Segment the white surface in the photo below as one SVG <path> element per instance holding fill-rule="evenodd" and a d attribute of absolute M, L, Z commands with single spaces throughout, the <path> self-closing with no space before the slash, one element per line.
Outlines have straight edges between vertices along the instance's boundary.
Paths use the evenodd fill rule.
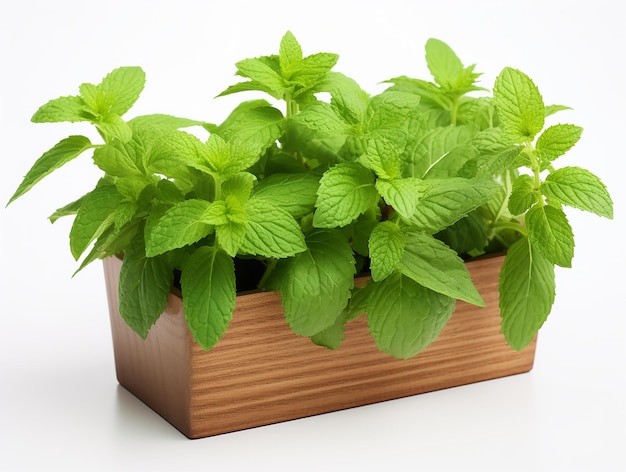
<path fill-rule="evenodd" d="M 626 42 L 621 5 L 613 1 L 433 1 L 315 1 L 307 13 L 304 2 L 112 1 L 21 1 L 3 2 L 0 18 L 2 172 L 0 202 L 6 202 L 33 161 L 62 137 L 87 131 L 82 126 L 30 124 L 31 114 L 48 99 L 75 93 L 81 81 L 98 82 L 109 70 L 122 65 L 140 65 L 147 71 L 148 85 L 132 114 L 163 112 L 218 122 L 239 97 L 211 99 L 235 80 L 234 63 L 242 58 L 276 52 L 282 33 L 291 28 L 307 53 L 329 51 L 341 54 L 338 68 L 373 93 L 379 81 L 401 74 L 424 77 L 423 45 L 431 35 L 449 43 L 466 63 L 477 62 L 487 88 L 504 65 L 520 68 L 534 78 L 548 103 L 562 103 L 576 108 L 557 117 L 585 127 L 582 141 L 559 165 L 584 165 L 607 183 L 617 204 L 614 222 L 578 212 L 568 213 L 578 239 L 573 271 L 559 270 L 557 303 L 540 337 L 535 369 L 529 374 L 197 441 L 186 439 L 116 384 L 101 267 L 97 263 L 71 280 L 75 267 L 66 243 L 70 220 L 51 225 L 45 220 L 51 211 L 87 191 L 96 175 L 87 160 L 75 162 L 0 213 L 2 241 L 2 328 L 0 332 L 0 470 L 124 471 L 129 470 L 314 470 L 603 471 L 626 470 L 626 362 L 624 291 L 624 126 L 625 94 L 624 49 Z"/>

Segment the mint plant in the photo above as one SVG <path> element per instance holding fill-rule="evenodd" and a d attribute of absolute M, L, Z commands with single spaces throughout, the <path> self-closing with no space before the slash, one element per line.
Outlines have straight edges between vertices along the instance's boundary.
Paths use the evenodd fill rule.
<path fill-rule="evenodd" d="M 201 347 L 208 350 L 218 342 L 231 320 L 240 281 L 250 263 L 262 266 L 258 289 L 279 291 L 287 322 L 296 334 L 310 337 L 314 343 L 334 349 L 341 345 L 345 324 L 366 313 L 369 329 L 380 350 L 400 358 L 414 356 L 435 340 L 453 312 L 457 300 L 484 305 L 465 268 L 467 258 L 507 251 L 499 283 L 503 335 L 515 350 L 528 345 L 549 314 L 555 298 L 554 266 L 571 267 L 575 239 L 563 208 L 570 206 L 612 219 L 612 200 L 599 178 L 583 168 L 553 166 L 580 139 L 582 128 L 563 123 L 546 127 L 546 117 L 567 107 L 546 105 L 530 77 L 506 67 L 496 79 L 492 97 L 479 84 L 474 65 L 466 67 L 447 44 L 431 38 L 426 45 L 426 61 L 434 81 L 401 76 L 386 81 L 390 87 L 375 96 L 367 93 L 352 79 L 334 70 L 339 56 L 325 52 L 306 56 L 290 31 L 282 39 L 278 54 L 242 60 L 235 65 L 241 80 L 219 95 L 254 92 L 257 97 L 242 101 L 221 124 L 157 114 L 124 118 L 144 88 L 145 76 L 139 67 L 121 67 L 108 74 L 99 84 L 81 84 L 77 94 L 48 101 L 33 115 L 32 122 L 91 122 L 98 132 L 97 143 L 85 136 L 69 136 L 39 157 L 8 203 L 18 199 L 43 178 L 76 157 L 88 154 L 103 174 L 92 191 L 55 211 L 49 220 L 74 215 L 69 246 L 81 269 L 93 261 L 117 255 L 123 257 L 119 288 L 121 316 L 143 338 L 162 313 L 170 291 L 181 290 L 185 316 L 192 334 Z M 353 285 L 356 273 L 369 272 L 372 278 L 363 288 Z"/>

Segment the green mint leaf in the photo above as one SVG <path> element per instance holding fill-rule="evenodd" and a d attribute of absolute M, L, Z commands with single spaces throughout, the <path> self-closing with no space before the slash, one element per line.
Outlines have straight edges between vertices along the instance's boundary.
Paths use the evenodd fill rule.
<path fill-rule="evenodd" d="M 545 116 L 547 117 L 552 115 L 560 111 L 562 111 L 571 110 L 572 108 L 568 106 L 560 105 L 554 104 L 556 105 L 547 105 L 545 108 Z"/>
<path fill-rule="evenodd" d="M 420 197 L 416 211 L 410 219 L 411 223 L 421 230 L 432 233 L 436 233 L 453 224 L 474 209 L 490 200 L 500 186 L 495 181 L 478 179 L 449 178 L 444 180 L 434 179 L 419 182 L 421 187 Z"/>
<path fill-rule="evenodd" d="M 150 212 L 147 216 L 145 220 L 144 231 L 144 242 L 147 247 L 147 241 L 152 230 L 167 211 L 172 208 L 173 204 L 169 203 L 168 204 L 162 203 L 155 203 Z"/>
<path fill-rule="evenodd" d="M 198 209 L 198 217 L 200 222 L 216 226 L 227 225 L 233 223 L 242 227 L 248 222 L 248 216 L 243 206 L 246 200 L 242 200 L 236 195 L 228 194 L 224 200 L 218 200 L 211 203 L 200 201 L 207 206 L 203 213 L 200 207 Z M 229 255 L 234 256 L 236 249 L 232 255 L 233 250 L 225 250 Z M 240 239 L 239 244 L 242 244 Z"/>
<path fill-rule="evenodd" d="M 220 93 L 215 98 L 229 95 L 235 93 L 247 91 L 261 91 L 269 94 L 278 99 L 281 98 L 278 93 L 258 82 L 252 80 L 238 83 L 230 86 Z"/>
<path fill-rule="evenodd" d="M 309 167 L 318 167 L 322 169 L 333 165 L 338 161 L 351 159 L 339 157 L 339 154 L 346 142 L 346 137 L 339 135 L 324 135 L 308 128 L 297 122 L 290 119 L 286 124 L 284 137 L 282 141 L 282 153 L 275 153 L 267 162 L 265 168 L 266 174 L 279 172 L 296 173 L 307 172 Z M 294 156 L 303 156 L 308 163 L 306 168 L 299 158 L 294 160 Z"/>
<path fill-rule="evenodd" d="M 207 126 L 206 122 L 164 114 L 152 114 L 148 115 L 143 115 L 135 117 L 127 122 L 134 127 L 138 126 L 141 127 L 156 127 L 168 130 L 175 130 L 195 126 Z"/>
<path fill-rule="evenodd" d="M 255 183 L 257 179 L 255 175 L 247 172 L 242 172 L 233 175 L 227 180 L 222 183 L 222 193 L 225 198 L 232 196 L 240 202 L 244 203 L 249 199 Z"/>
<path fill-rule="evenodd" d="M 358 318 L 367 312 L 367 301 L 373 284 L 371 280 L 364 286 L 362 287 L 353 287 L 352 292 L 348 306 L 344 313 L 345 313 L 345 323 L 349 322 Z"/>
<path fill-rule="evenodd" d="M 80 97 L 84 102 L 86 106 L 86 110 L 91 114 L 90 121 L 96 121 L 110 112 L 111 103 L 104 94 L 101 88 L 91 83 L 84 83 L 79 86 Z"/>
<path fill-rule="evenodd" d="M 30 120 L 35 123 L 66 122 L 76 122 L 89 121 L 89 117 L 85 112 L 85 104 L 82 98 L 78 96 L 66 96 L 51 100 L 39 108 Z"/>
<path fill-rule="evenodd" d="M 471 139 L 471 143 L 479 154 L 493 156 L 512 147 L 514 143 L 510 139 L 506 137 L 504 131 L 499 127 L 495 128 L 488 128 L 474 134 Z"/>
<path fill-rule="evenodd" d="M 406 235 L 406 242 L 403 255 L 398 265 L 400 272 L 425 287 L 453 298 L 462 300 L 480 306 L 486 306 L 472 282 L 463 260 L 451 249 L 442 242 L 428 235 L 410 231 Z"/>
<path fill-rule="evenodd" d="M 60 218 L 67 216 L 75 215 L 78 211 L 84 200 L 86 196 L 85 195 L 74 201 L 69 203 L 62 207 L 56 210 L 48 217 L 51 223 L 54 223 Z"/>
<path fill-rule="evenodd" d="M 482 253 L 488 241 L 487 232 L 487 226 L 485 220 L 477 211 L 473 211 L 452 225 L 435 235 L 435 237 L 443 242 L 458 254 L 469 254 L 475 251 Z"/>
<path fill-rule="evenodd" d="M 125 142 L 132 138 L 132 129 L 119 115 L 111 114 L 96 122 L 96 127 L 107 136 L 118 139 L 119 140 Z"/>
<path fill-rule="evenodd" d="M 154 226 L 146 234 L 146 255 L 150 257 L 195 243 L 209 234 L 213 231 L 213 226 L 205 221 L 206 214 L 209 213 L 210 203 L 203 200 L 192 199 L 181 202 L 166 211 Z"/>
<path fill-rule="evenodd" d="M 332 105 L 324 102 L 320 102 L 304 109 L 296 115 L 292 116 L 291 120 L 319 133 L 320 135 L 325 136 L 345 135 L 349 134 L 351 127 L 335 109 Z"/>
<path fill-rule="evenodd" d="M 500 182 L 493 195 L 489 200 L 475 210 L 487 220 L 496 221 L 502 221 L 502 219 L 506 219 L 512 217 L 508 211 L 508 199 L 510 190 L 506 187 L 504 182 Z"/>
<path fill-rule="evenodd" d="M 125 143 L 116 140 L 111 144 L 98 147 L 94 152 L 93 159 L 95 164 L 102 170 L 110 175 L 123 178 L 143 177 L 145 173 L 141 168 L 142 163 L 138 161 L 138 157 L 134 149 L 130 146 L 125 146 Z"/>
<path fill-rule="evenodd" d="M 475 168 L 475 177 L 482 178 L 493 178 L 494 175 L 500 175 L 510 169 L 518 167 L 526 164 L 520 164 L 519 159 L 522 154 L 523 147 L 515 146 L 514 147 L 510 147 L 492 154 L 481 155 L 473 161 L 468 161 L 468 165 L 474 164 Z"/>
<path fill-rule="evenodd" d="M 449 126 L 432 129 L 421 133 L 410 145 L 404 157 L 406 171 L 414 177 L 427 178 L 444 178 L 456 176 L 465 163 L 475 157 L 475 152 L 471 144 L 472 133 L 470 129 L 464 126 Z"/>
<path fill-rule="evenodd" d="M 290 81 L 297 83 L 300 87 L 294 90 L 294 97 L 297 97 L 300 101 L 305 92 L 309 92 L 313 88 L 317 89 L 327 76 L 338 60 L 339 56 L 332 53 L 315 53 L 304 58 L 299 68 L 291 74 Z"/>
<path fill-rule="evenodd" d="M 411 279 L 397 272 L 382 281 L 372 284 L 367 301 L 367 318 L 369 330 L 380 350 L 397 358 L 407 359 L 419 353 L 435 340 L 449 319 L 455 307 L 455 300 L 449 297 L 432 291 L 420 285 Z"/>
<path fill-rule="evenodd" d="M 353 249 L 356 253 L 365 257 L 369 257 L 369 238 L 374 228 L 381 220 L 381 210 L 378 206 L 374 206 L 358 217 L 353 223 L 341 229 L 345 236 L 351 239 Z"/>
<path fill-rule="evenodd" d="M 357 219 L 359 215 L 363 213 L 378 202 L 379 196 L 375 186 L 375 178 L 373 173 L 359 164 L 353 163 L 341 163 L 331 168 L 325 172 L 320 181 L 320 186 L 317 192 L 316 210 L 313 221 L 314 226 L 322 228 L 342 227 Z"/>
<path fill-rule="evenodd" d="M 226 203 L 224 200 L 220 200 L 209 203 L 202 200 L 198 200 L 198 209 L 197 211 L 198 219 L 204 223 L 212 225 L 222 225 L 228 223 L 229 220 L 227 214 L 228 212 Z"/>
<path fill-rule="evenodd" d="M 387 90 L 414 94 L 420 97 L 420 104 L 425 106 L 429 112 L 435 112 L 436 115 L 445 115 L 445 124 L 437 124 L 443 126 L 450 123 L 449 111 L 452 106 L 452 102 L 442 89 L 433 83 L 423 80 L 401 76 L 386 81 L 386 82 L 395 84 Z"/>
<path fill-rule="evenodd" d="M 207 168 L 218 174 L 223 178 L 227 178 L 252 166 L 259 160 L 260 156 L 257 152 L 257 150 L 242 142 L 228 142 L 216 134 L 210 136 L 206 144 L 203 154 L 207 161 Z M 195 167 L 202 171 L 203 164 Z"/>
<path fill-rule="evenodd" d="M 475 131 L 491 129 L 494 124 L 494 120 L 496 113 L 492 98 L 488 97 L 476 97 L 462 96 L 458 102 L 457 119 L 456 121 L 457 125 L 463 125 Z"/>
<path fill-rule="evenodd" d="M 83 259 L 79 267 L 73 275 L 75 275 L 91 263 L 97 260 L 112 256 L 116 256 L 124 252 L 129 247 L 140 232 L 140 224 L 139 220 L 134 220 L 120 228 L 116 228 L 115 225 L 110 226 L 96 239 L 90 252 Z"/>
<path fill-rule="evenodd" d="M 397 147 L 396 143 L 390 141 L 385 139 L 370 139 L 367 144 L 365 153 L 358 158 L 357 162 L 376 173 L 378 177 L 385 179 L 393 179 L 400 176 L 401 172 L 401 158 L 402 150 Z"/>
<path fill-rule="evenodd" d="M 188 181 L 192 178 L 189 167 L 198 168 L 203 172 L 211 172 L 214 170 L 209 167 L 205 156 L 206 152 L 206 146 L 196 137 L 188 133 L 181 131 L 171 131 L 163 134 L 161 138 L 156 142 L 147 157 L 146 164 L 146 170 L 153 174 L 160 174 L 172 179 L 177 179 L 177 181 Z"/>
<path fill-rule="evenodd" d="M 507 137 L 517 143 L 523 143 L 533 139 L 543 128 L 545 120 L 545 107 L 539 90 L 530 78 L 518 70 L 510 68 L 505 68 L 496 79 L 493 92 L 495 104 L 499 118 Z"/>
<path fill-rule="evenodd" d="M 451 48 L 445 42 L 432 38 L 427 41 L 425 49 L 427 65 L 436 83 L 444 89 L 450 91 L 460 89 L 472 88 L 473 84 L 480 74 L 473 73 L 474 66 L 465 68 L 461 61 Z"/>
<path fill-rule="evenodd" d="M 285 86 L 283 79 L 280 72 L 280 68 L 277 56 L 265 56 L 265 57 L 245 59 L 236 64 L 238 75 L 251 79 L 252 81 L 261 85 L 263 89 L 276 98 L 281 98 L 284 92 Z"/>
<path fill-rule="evenodd" d="M 248 223 L 248 216 L 241 200 L 236 196 L 232 195 L 228 195 L 225 200 L 213 202 L 203 217 L 206 222 L 216 225 L 216 236 L 220 247 L 231 257 L 235 257 L 244 242 L 246 230 L 246 223 Z"/>
<path fill-rule="evenodd" d="M 117 178 L 115 181 L 115 185 L 125 201 L 135 202 L 137 205 L 141 205 L 144 207 L 149 204 L 150 200 L 154 196 L 155 190 L 150 181 L 143 178 L 130 177 L 132 178 Z"/>
<path fill-rule="evenodd" d="M 83 136 L 71 136 L 62 140 L 41 156 L 35 163 L 26 175 L 7 204 L 9 204 L 30 190 L 34 185 L 52 172 L 78 156 L 88 149 L 92 147 L 90 140 Z"/>
<path fill-rule="evenodd" d="M 319 178 L 315 175 L 304 173 L 298 174 L 273 174 L 260 181 L 253 193 L 255 199 L 263 199 L 286 211 L 295 218 L 300 218 L 312 212 L 317 198 L 317 192 L 319 185 Z"/>
<path fill-rule="evenodd" d="M 394 142 L 400 142 L 407 137 L 405 128 L 409 118 L 415 111 L 419 104 L 420 100 L 418 96 L 407 93 L 391 91 L 386 91 L 371 98 L 366 115 L 366 120 L 364 123 L 364 133 L 375 139 L 388 139 Z"/>
<path fill-rule="evenodd" d="M 356 161 L 357 163 L 359 158 L 363 155 L 365 147 L 365 140 L 356 136 L 348 136 L 346 137 L 335 137 L 336 143 L 340 145 L 339 150 L 334 153 L 333 160 L 326 161 L 333 164 L 337 162 L 351 162 Z M 341 139 L 341 143 L 338 141 Z"/>
<path fill-rule="evenodd" d="M 247 78 L 251 80 L 228 87 L 220 96 L 242 91 L 259 90 L 267 93 L 278 99 L 295 99 L 300 105 L 306 105 L 316 100 L 312 93 L 327 90 L 319 88 L 338 59 L 338 55 L 327 53 L 321 53 L 303 57 L 302 48 L 292 33 L 288 31 L 282 38 L 279 49 L 279 54 L 243 60 L 237 63 L 237 75 Z"/>
<path fill-rule="evenodd" d="M 536 248 L 530 242 L 528 238 L 522 238 L 513 244 L 509 249 L 502 267 L 499 282 L 500 299 L 499 303 L 502 320 L 502 332 L 510 346 L 517 350 L 521 350 L 530 343 L 549 315 L 555 298 L 555 282 L 554 265 L 544 258 Z"/>
<path fill-rule="evenodd" d="M 237 125 L 240 121 L 245 120 L 248 114 L 253 110 L 257 108 L 268 108 L 272 106 L 267 100 L 261 99 L 256 99 L 254 100 L 247 100 L 240 103 L 234 108 L 223 122 L 218 126 L 210 125 L 208 130 L 209 132 L 222 135 L 230 128 Z"/>
<path fill-rule="evenodd" d="M 135 203 L 127 201 L 122 201 L 118 207 L 115 211 L 113 219 L 114 226 L 116 229 L 120 229 L 132 221 L 133 217 L 137 214 L 137 207 Z"/>
<path fill-rule="evenodd" d="M 608 218 L 613 218 L 613 203 L 606 187 L 597 176 L 587 170 L 577 167 L 564 167 L 553 172 L 547 176 L 541 187 L 543 194 L 551 201 L 593 213 Z"/>
<path fill-rule="evenodd" d="M 161 141 L 170 131 L 155 127 L 134 127 L 132 130 L 132 139 L 122 145 L 123 147 L 132 158 L 137 168 L 144 174 L 149 174 L 146 170 L 147 166 L 152 154 Z"/>
<path fill-rule="evenodd" d="M 535 192 L 535 180 L 529 175 L 522 174 L 514 182 L 508 204 L 508 208 L 512 215 L 520 215 L 524 213 L 536 202 Z"/>
<path fill-rule="evenodd" d="M 102 81 L 99 88 L 107 99 L 110 107 L 110 112 L 120 116 L 124 115 L 132 106 L 139 97 L 145 85 L 145 72 L 139 67 L 120 67 L 109 73 Z"/>
<path fill-rule="evenodd" d="M 184 314 L 193 337 L 203 349 L 209 350 L 217 343 L 226 330 L 231 319 L 235 305 L 236 296 L 234 266 L 232 259 L 223 252 L 212 247 L 204 246 L 199 248 L 190 255 L 182 269 L 181 282 Z"/>
<path fill-rule="evenodd" d="M 420 188 L 419 179 L 410 178 L 398 179 L 386 180 L 378 179 L 376 183 L 376 188 L 387 204 L 391 206 L 404 219 L 409 220 L 417 210 L 420 192 Z"/>
<path fill-rule="evenodd" d="M 159 257 L 149 258 L 144 255 L 143 239 L 140 235 L 126 248 L 120 273 L 119 294 L 119 304 L 120 314 L 127 324 L 138 334 L 145 339 L 150 329 L 158 319 L 164 310 L 166 305 L 173 280 L 173 268 L 166 257 Z"/>
<path fill-rule="evenodd" d="M 249 218 L 248 213 L 246 207 L 247 201 L 243 201 L 235 196 L 231 195 L 226 196 L 224 201 L 225 205 L 226 216 L 229 221 L 234 223 L 245 224 L 249 222 Z"/>
<path fill-rule="evenodd" d="M 223 136 L 226 140 L 240 142 L 254 150 L 254 153 L 261 154 L 276 142 L 283 132 L 283 124 L 284 118 L 281 112 L 275 108 L 270 106 L 258 106 L 256 107 L 243 109 L 231 115 L 223 124 L 218 127 L 218 133 Z"/>
<path fill-rule="evenodd" d="M 70 247 L 72 255 L 77 260 L 90 244 L 102 234 L 107 228 L 113 224 L 116 211 L 121 202 L 121 196 L 114 185 L 104 185 L 97 188 L 85 196 L 78 211 L 70 231 Z"/>
<path fill-rule="evenodd" d="M 436 83 L 445 88 L 452 89 L 456 87 L 456 83 L 464 68 L 462 62 L 450 47 L 442 41 L 433 38 L 429 38 L 425 46 L 426 54 L 426 59 L 427 65 Z"/>
<path fill-rule="evenodd" d="M 355 267 L 351 247 L 337 230 L 313 230 L 306 235 L 306 250 L 293 257 L 279 261 L 269 281 L 269 288 L 280 291 L 286 319 L 295 333 L 306 336 L 313 336 L 332 325 L 348 303 L 354 281 Z"/>
<path fill-rule="evenodd" d="M 314 344 L 333 350 L 338 349 L 345 338 L 344 331 L 345 333 L 345 314 L 341 313 L 337 318 L 334 324 L 310 337 Z"/>
<path fill-rule="evenodd" d="M 369 253 L 371 261 L 370 266 L 372 279 L 375 281 L 381 281 L 390 275 L 396 270 L 404 252 L 406 241 L 406 236 L 396 224 L 388 221 L 384 221 L 376 225 L 371 233 L 369 240 Z"/>
<path fill-rule="evenodd" d="M 132 135 L 131 127 L 121 117 L 135 102 L 143 89 L 145 82 L 145 74 L 139 67 L 123 67 L 114 70 L 105 77 L 99 85 L 84 83 L 79 87 L 81 98 L 84 103 L 84 116 L 95 125 L 105 137 L 118 139 L 122 141 L 128 141 Z"/>
<path fill-rule="evenodd" d="M 565 214 L 561 209 L 550 206 L 545 206 L 537 205 L 529 210 L 526 216 L 525 220 L 528 231 L 528 237 L 532 246 L 538 249 L 545 258 L 552 263 L 564 267 L 571 267 L 574 253 L 574 237 L 572 229 Z"/>
<path fill-rule="evenodd" d="M 369 97 L 368 93 L 361 89 L 357 82 L 341 73 L 331 72 L 327 77 L 324 85 L 331 94 L 331 104 L 333 109 L 348 123 L 352 125 L 358 125 L 364 122 L 369 101 Z"/>
<path fill-rule="evenodd" d="M 173 204 L 181 202 L 186 198 L 178 187 L 177 184 L 172 181 L 164 179 L 160 179 L 157 183 L 155 190 L 155 194 L 156 202 L 153 202 L 149 193 L 153 187 L 146 187 L 146 204 L 155 206 L 161 203 L 168 204 Z"/>
<path fill-rule="evenodd" d="M 559 124 L 548 127 L 539 137 L 536 144 L 536 148 L 542 158 L 552 161 L 564 154 L 576 144 L 582 135 L 583 128 L 574 125 L 566 124 Z"/>
<path fill-rule="evenodd" d="M 246 224 L 245 237 L 241 246 L 241 251 L 248 254 L 274 258 L 283 258 L 292 256 L 306 250 L 306 246 L 302 232 L 298 223 L 288 212 L 273 205 L 262 199 L 251 198 L 245 205 L 248 220 Z"/>
<path fill-rule="evenodd" d="M 246 224 L 235 222 L 229 220 L 215 228 L 218 244 L 229 256 L 234 257 L 236 256 L 243 244 L 246 234 Z"/>
<path fill-rule="evenodd" d="M 119 191 L 128 199 L 132 201 L 140 199 L 143 191 L 152 193 L 148 196 L 145 192 L 143 198 L 149 200 L 154 197 L 154 176 L 146 169 L 155 145 L 163 135 L 161 130 L 154 128 L 134 128 L 132 138 L 125 142 L 114 140 L 109 144 L 96 148 L 93 159 L 95 163 L 110 176 L 118 177 L 115 181 Z M 163 190 L 163 183 L 160 190 Z M 170 181 L 170 186 L 174 185 Z M 149 204 L 146 200 L 144 203 Z"/>
<path fill-rule="evenodd" d="M 279 55 L 279 60 L 282 76 L 287 79 L 290 79 L 293 73 L 297 71 L 301 66 L 303 58 L 302 50 L 300 45 L 293 34 L 289 30 L 283 37 L 280 44 Z"/>
<path fill-rule="evenodd" d="M 210 174 L 224 174 L 231 160 L 231 151 L 229 143 L 218 135 L 212 134 L 205 144 L 198 146 L 197 142 L 193 145 L 198 155 L 197 160 L 192 160 L 189 165 L 200 171 Z M 185 143 L 188 145 L 192 143 Z"/>
<path fill-rule="evenodd" d="M 248 221 L 248 216 L 240 200 L 232 195 L 228 195 L 225 200 L 218 200 L 210 204 L 202 216 L 202 222 L 216 226 L 215 231 L 220 246 L 229 256 L 234 257 L 243 243 L 245 232 L 245 225 Z"/>

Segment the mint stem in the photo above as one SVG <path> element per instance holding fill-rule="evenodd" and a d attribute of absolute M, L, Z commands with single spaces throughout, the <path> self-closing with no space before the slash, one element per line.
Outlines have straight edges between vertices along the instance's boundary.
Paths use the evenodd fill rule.
<path fill-rule="evenodd" d="M 264 289 L 268 279 L 276 267 L 278 262 L 278 259 L 270 259 L 267 266 L 265 271 L 260 281 L 259 280 L 258 288 L 260 289 Z"/>

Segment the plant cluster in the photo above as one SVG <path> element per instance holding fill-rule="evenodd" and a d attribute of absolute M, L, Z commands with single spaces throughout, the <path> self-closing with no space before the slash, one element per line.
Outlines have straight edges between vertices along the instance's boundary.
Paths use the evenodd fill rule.
<path fill-rule="evenodd" d="M 339 56 L 327 52 L 304 56 L 297 39 L 289 31 L 281 40 L 279 54 L 238 61 L 236 74 L 243 78 L 220 95 L 252 91 L 265 93 L 268 98 L 242 101 L 220 125 L 159 114 L 123 118 L 140 95 L 146 81 L 139 67 L 119 67 L 97 84 L 80 84 L 78 95 L 50 100 L 33 115 L 33 122 L 91 122 L 102 140 L 96 144 L 83 135 L 66 137 L 39 158 L 10 200 L 15 200 L 52 171 L 87 151 L 104 174 L 92 191 L 52 213 L 51 220 L 75 214 L 70 233 L 70 249 L 82 268 L 97 259 L 123 254 L 119 291 L 121 315 L 131 328 L 144 338 L 161 314 L 173 285 L 180 284 L 186 320 L 196 341 L 206 350 L 217 343 L 231 320 L 236 299 L 240 262 L 262 263 L 263 274 L 258 281 L 259 289 L 279 291 L 287 322 L 296 334 L 310 337 L 315 343 L 335 349 L 341 343 L 345 324 L 366 312 L 370 332 L 381 350 L 402 359 L 417 354 L 436 338 L 460 300 L 482 306 L 483 302 L 465 269 L 464 258 L 507 251 L 499 282 L 502 331 L 511 346 L 519 350 L 529 344 L 551 310 L 555 295 L 554 266 L 571 267 L 575 240 L 563 207 L 568 206 L 612 218 L 612 200 L 598 177 L 579 167 L 554 168 L 553 163 L 577 143 L 583 129 L 566 123 L 546 127 L 546 117 L 568 107 L 546 106 L 533 80 L 518 70 L 506 67 L 496 79 L 492 95 L 476 85 L 480 74 L 465 65 L 445 43 L 431 38 L 426 44 L 426 60 L 433 82 L 403 76 L 390 79 L 384 92 L 371 96 L 352 79 L 333 70 Z M 354 286 L 355 273 L 369 270 L 372 280 L 360 289 Z M 196 134 L 181 130 L 195 126 Z"/>

